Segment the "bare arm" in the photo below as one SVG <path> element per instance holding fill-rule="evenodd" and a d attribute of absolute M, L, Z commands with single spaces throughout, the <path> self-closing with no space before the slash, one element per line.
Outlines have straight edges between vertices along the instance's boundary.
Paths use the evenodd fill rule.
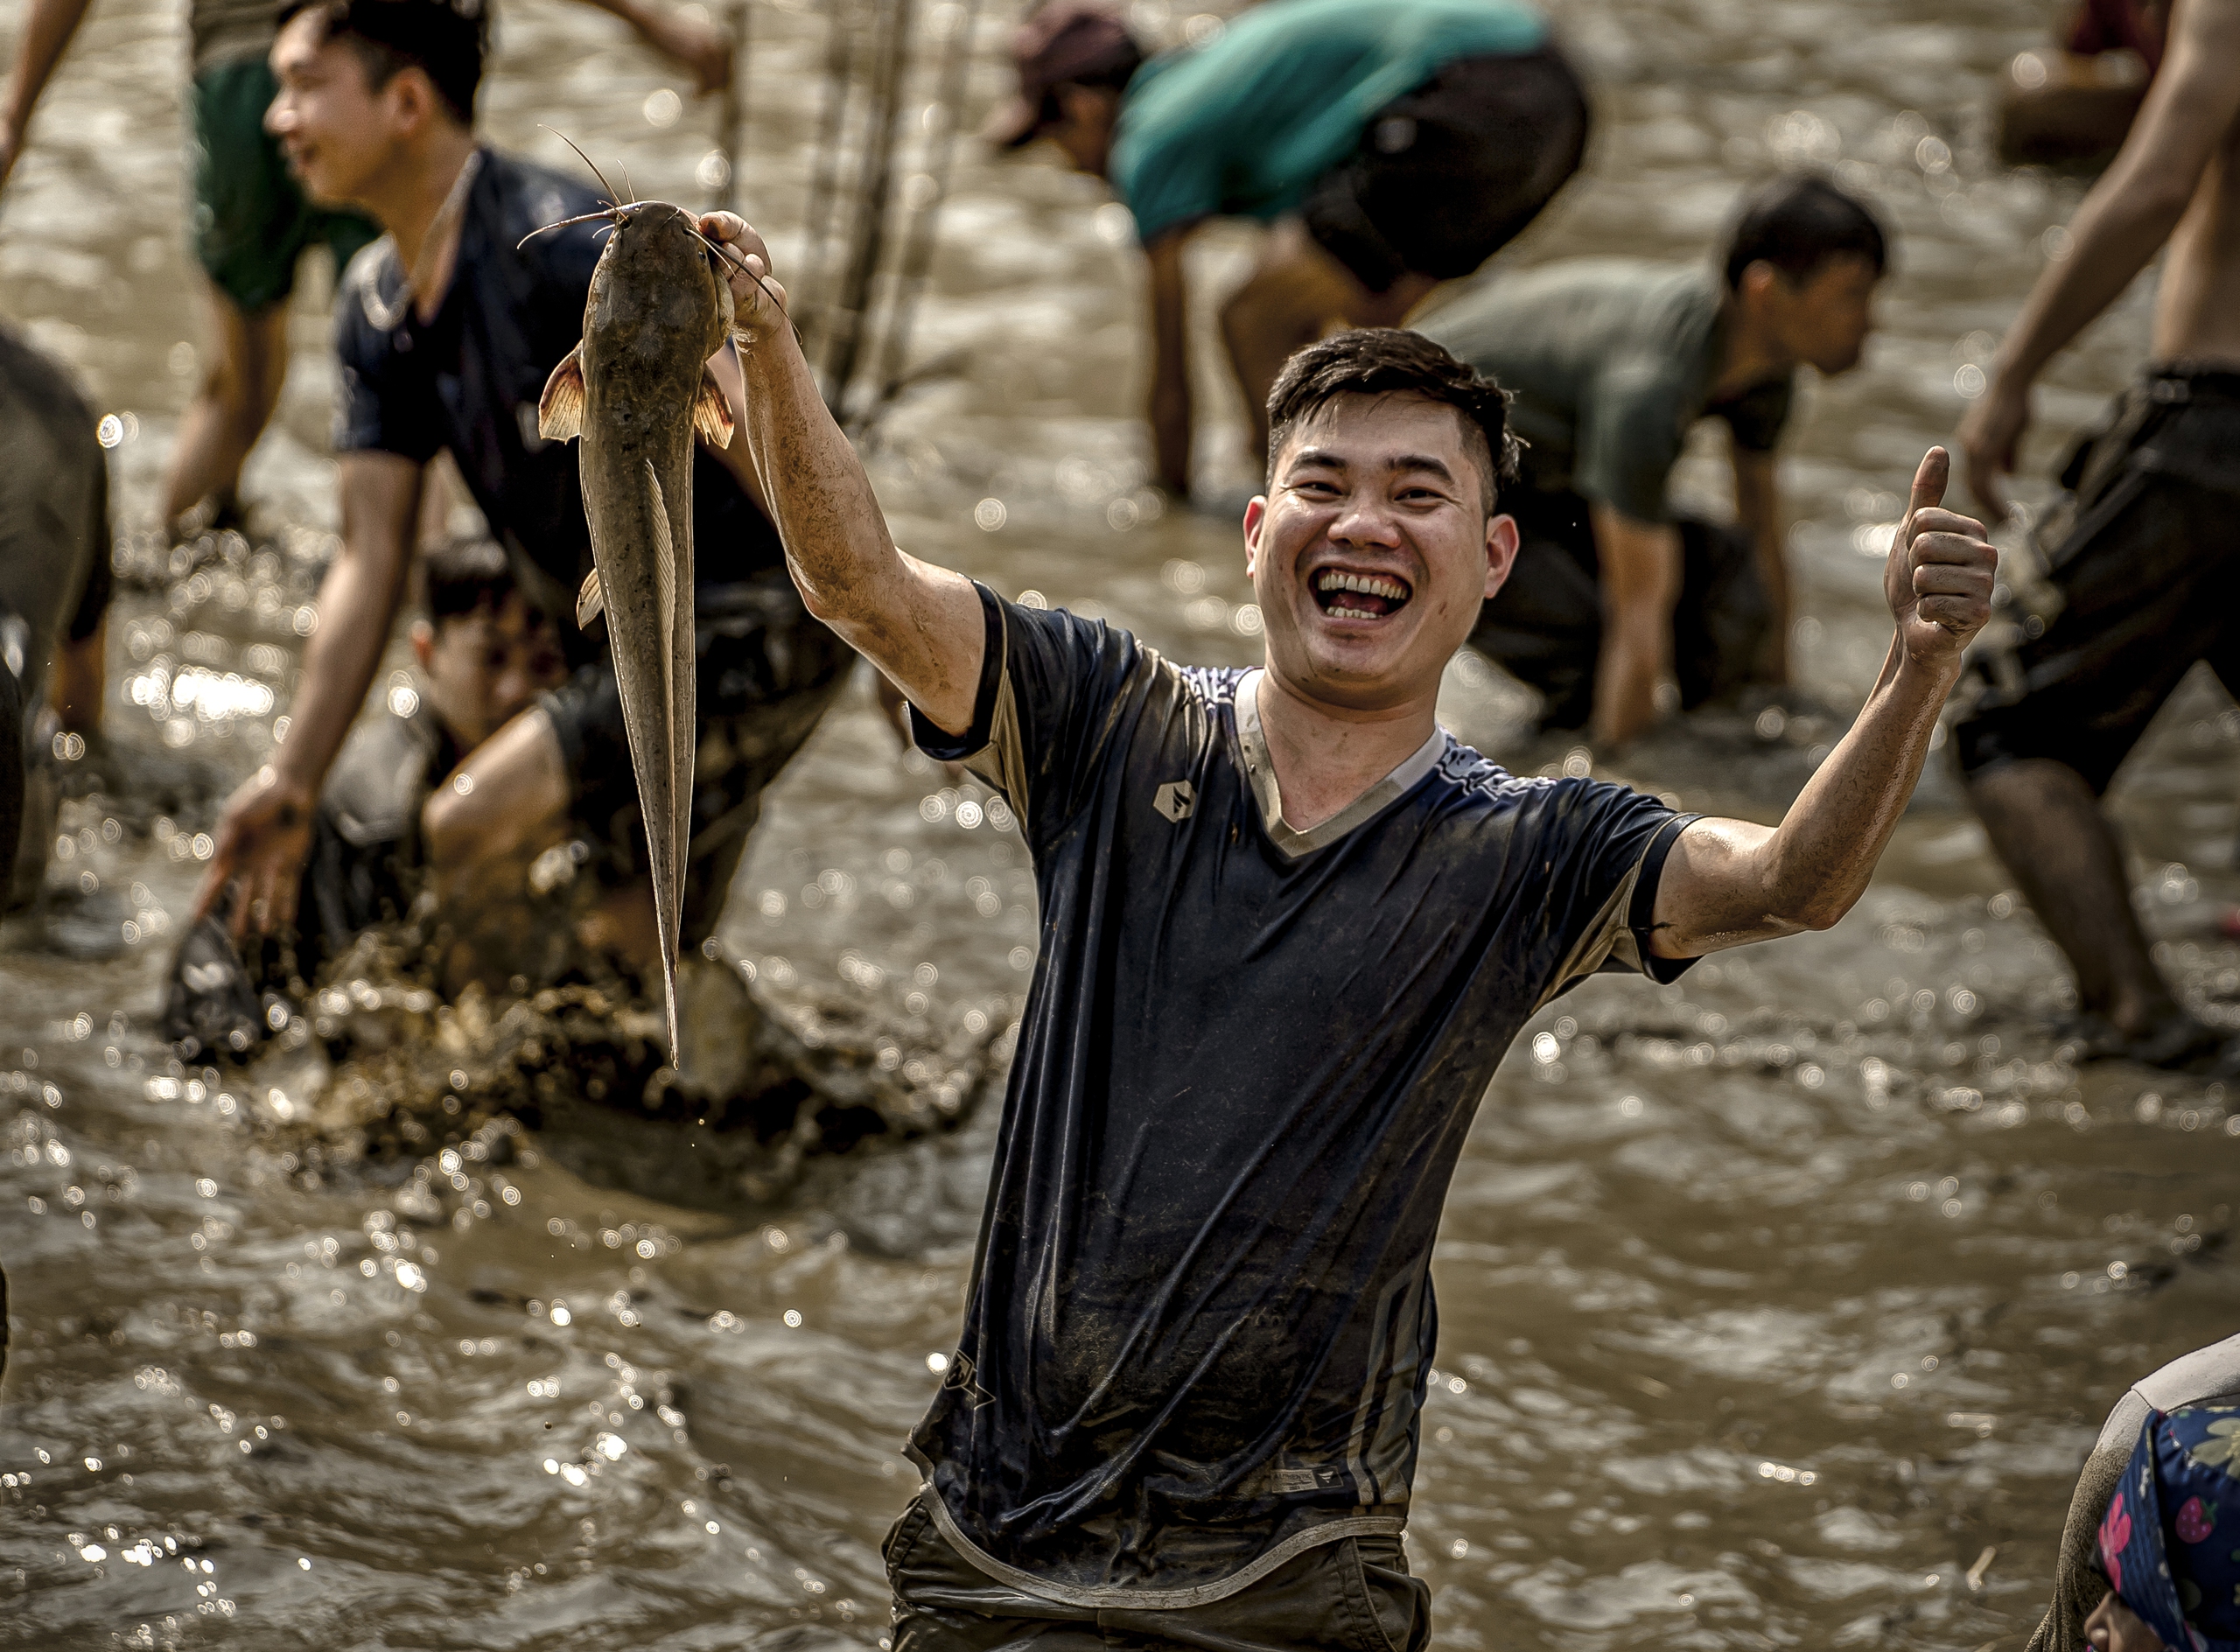
<path fill-rule="evenodd" d="M 1186 233 L 1178 232 L 1162 236 L 1146 249 L 1149 260 L 1152 313 L 1152 370 L 1149 407 L 1157 473 L 1160 484 L 1177 494 L 1186 496 L 1189 490 L 1193 416 L 1186 343 L 1186 298 L 1182 254 Z"/>
<path fill-rule="evenodd" d="M 1939 508 L 1950 466 L 1943 449 L 1934 448 L 1916 472 L 1908 516 L 1895 536 L 1884 581 L 1897 630 L 1882 673 L 1857 722 L 1803 789 L 1778 829 L 1730 820 L 1701 820 L 1684 830 L 1666 863 L 1657 892 L 1652 951 L 1676 959 L 1835 924 L 1858 899 L 1913 791 L 1940 710 L 1960 671 L 1962 650 L 1987 620 L 1997 558 L 1980 524 Z"/>
<path fill-rule="evenodd" d="M 197 920 L 211 909 L 229 880 L 239 878 L 243 891 L 230 920 L 236 937 L 252 927 L 263 932 L 290 922 L 319 788 L 368 691 L 403 592 L 422 484 L 422 466 L 395 454 L 364 452 L 342 455 L 340 463 L 343 549 L 321 584 L 318 600 L 318 624 L 305 651 L 302 680 L 290 714 L 288 734 L 269 763 L 230 798 L 217 832 L 215 851 L 195 906 Z"/>
<path fill-rule="evenodd" d="M 701 231 L 746 261 L 732 274 L 745 388 L 745 419 L 734 441 L 762 484 L 762 501 L 784 542 L 790 570 L 808 611 L 866 655 L 935 725 L 956 734 L 972 723 L 984 643 L 984 622 L 977 594 L 964 577 L 905 555 L 894 545 L 859 458 L 827 410 L 780 303 L 783 289 L 754 279 L 768 270 L 768 252 L 760 237 L 734 214 L 712 214 L 700 220 Z"/>
<path fill-rule="evenodd" d="M 734 69 L 731 44 L 724 35 L 710 25 L 685 18 L 678 10 L 646 4 L 640 0 L 584 0 L 587 3 L 623 20 L 650 46 L 693 73 L 696 96 L 725 89 L 731 83 Z"/>
<path fill-rule="evenodd" d="M 1737 520 L 1754 547 L 1756 565 L 1772 607 L 1772 634 L 1758 663 L 1771 682 L 1788 681 L 1788 643 L 1793 619 L 1793 598 L 1784 545 L 1784 529 L 1777 490 L 1775 458 L 1774 453 L 1737 448 L 1732 452 Z"/>
<path fill-rule="evenodd" d="M 0 186 L 4 186 L 18 158 L 36 106 L 55 67 L 83 18 L 91 0 L 31 0 L 4 102 L 0 103 Z"/>
<path fill-rule="evenodd" d="M 2030 418 L 2029 388 L 2042 368 L 2110 304 L 2165 244 L 2182 217 L 2217 147 L 2240 112 L 2240 0 L 2182 0 L 2173 16 L 2170 50 L 2114 163 L 2093 187 L 2069 227 L 2073 250 L 2041 275 L 2000 347 L 1989 388 L 1970 410 L 1959 431 L 1970 491 L 1996 521 L 2007 514 L 2000 477 L 2013 468 L 2017 444 Z"/>
<path fill-rule="evenodd" d="M 1608 747 L 1621 745 L 1648 726 L 1655 718 L 1655 690 L 1668 667 L 1671 641 L 1671 614 L 1680 588 L 1681 553 L 1678 531 L 1668 524 L 1646 524 L 1598 501 L 1589 510 L 1600 565 L 1603 605 L 1603 632 L 1596 673 L 1593 732 L 1598 743 Z"/>

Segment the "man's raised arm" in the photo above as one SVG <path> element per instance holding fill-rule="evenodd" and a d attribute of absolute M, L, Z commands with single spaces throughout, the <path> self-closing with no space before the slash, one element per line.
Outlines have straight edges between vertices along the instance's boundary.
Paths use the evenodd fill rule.
<path fill-rule="evenodd" d="M 1665 863 L 1656 899 L 1652 950 L 1660 957 L 1680 958 L 1834 924 L 1856 903 L 1913 792 L 1942 706 L 1959 674 L 1964 648 L 1987 621 L 1997 559 L 1980 523 L 1939 508 L 1950 468 L 1944 449 L 1932 448 L 1916 473 L 1908 517 L 1901 522 L 1886 566 L 1885 586 L 1897 629 L 1880 676 L 1852 729 L 1810 779 L 1777 829 L 1730 820 L 1699 820 L 1684 830 Z"/>
<path fill-rule="evenodd" d="M 977 594 L 964 577 L 904 555 L 893 543 L 860 460 L 828 411 L 782 308 L 783 289 L 768 277 L 768 250 L 759 234 L 733 214 L 713 214 L 699 221 L 703 233 L 727 248 L 745 388 L 745 421 L 739 429 L 766 508 L 780 534 L 792 575 L 808 611 L 871 659 L 933 724 L 960 734 L 972 724 L 986 627 Z"/>

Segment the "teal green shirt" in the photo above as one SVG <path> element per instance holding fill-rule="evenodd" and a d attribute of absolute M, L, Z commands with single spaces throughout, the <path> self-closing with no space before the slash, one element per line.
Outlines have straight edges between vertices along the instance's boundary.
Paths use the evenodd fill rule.
<path fill-rule="evenodd" d="M 1147 244 L 1166 233 L 1219 214 L 1270 219 L 1298 207 L 1312 184 L 1351 157 L 1376 112 L 1460 59 L 1528 53 L 1545 43 L 1549 27 L 1540 13 L 1520 0 L 1269 0 L 1237 17 L 1206 45 L 1155 58 L 1138 72 L 1124 95 L 1109 168 L 1111 186 L 1133 214 L 1138 235 Z"/>
<path fill-rule="evenodd" d="M 1526 444 L 1524 480 L 1536 489 L 1569 489 L 1642 522 L 1668 522 L 1667 481 L 1692 424 L 1706 415 L 1726 421 L 1740 450 L 1771 451 L 1791 408 L 1794 378 L 1787 374 L 1718 403 L 1710 400 L 1722 346 L 1723 283 L 1716 270 L 1597 257 L 1482 276 L 1425 319 L 1418 329 L 1513 393 L 1512 427 Z"/>

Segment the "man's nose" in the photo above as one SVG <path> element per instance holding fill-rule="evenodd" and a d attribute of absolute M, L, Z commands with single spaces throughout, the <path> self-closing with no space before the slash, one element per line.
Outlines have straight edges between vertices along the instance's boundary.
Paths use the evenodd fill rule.
<path fill-rule="evenodd" d="M 1348 500 L 1328 530 L 1332 539 L 1357 544 L 1393 545 L 1398 542 L 1396 519 L 1389 501 L 1375 495 L 1354 495 Z"/>
<path fill-rule="evenodd" d="M 284 135 L 292 118 L 287 94 L 284 91 L 275 96 L 264 113 L 262 120 L 263 128 L 269 133 L 276 136 Z"/>

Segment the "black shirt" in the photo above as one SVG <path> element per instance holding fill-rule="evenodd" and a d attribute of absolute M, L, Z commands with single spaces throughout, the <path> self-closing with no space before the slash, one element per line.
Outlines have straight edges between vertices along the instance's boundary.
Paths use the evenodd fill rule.
<path fill-rule="evenodd" d="M 1604 782 L 1516 778 L 1442 732 L 1339 816 L 1304 834 L 1285 825 L 1256 715 L 1257 672 L 1178 667 L 1104 624 L 999 602 L 987 592 L 988 648 L 973 729 L 956 739 L 918 721 L 918 743 L 936 758 L 967 760 L 1008 796 L 1032 849 L 1040 899 L 1041 949 L 1016 1054 L 958 1357 L 912 1443 L 943 1532 L 985 1572 L 1037 1594 L 1082 1606 L 1186 1606 L 1232 1592 L 1312 1544 L 1401 1529 L 1436 1328 L 1428 1269 L 1440 1208 L 1471 1117 L 1498 1061 L 1530 1014 L 1598 968 L 1627 966 L 1670 980 L 1686 966 L 1649 959 L 1645 933 L 1664 855 L 1685 820 L 1652 798 Z"/>
<path fill-rule="evenodd" d="M 343 388 L 333 444 L 338 452 L 382 450 L 422 463 L 447 448 L 496 537 L 547 578 L 539 598 L 572 636 L 573 597 L 592 564 L 575 443 L 548 441 L 537 436 L 537 405 L 550 373 L 581 340 L 591 276 L 600 253 L 604 220 L 551 231 L 517 245 L 538 228 L 600 208 L 591 189 L 486 147 L 464 210 L 454 274 L 437 317 L 423 326 L 402 298 L 404 276 L 388 236 L 353 260 L 336 304 L 335 335 Z M 693 478 L 696 584 L 729 584 L 783 565 L 779 536 L 729 471 L 704 448 L 696 448 Z"/>

